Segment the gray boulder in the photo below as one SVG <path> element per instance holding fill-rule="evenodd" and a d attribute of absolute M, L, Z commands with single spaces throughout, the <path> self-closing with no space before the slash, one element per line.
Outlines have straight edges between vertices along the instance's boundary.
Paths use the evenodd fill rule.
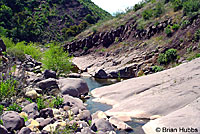
<path fill-rule="evenodd" d="M 92 132 L 92 130 L 88 127 L 84 127 L 86 128 L 81 129 L 81 134 L 94 134 L 96 133 Z"/>
<path fill-rule="evenodd" d="M 0 125 L 0 133 L 3 134 L 8 134 L 8 132 L 6 128 L 4 126 Z"/>
<path fill-rule="evenodd" d="M 92 120 L 92 118 L 91 114 L 89 110 L 84 110 L 80 112 L 78 116 L 79 119 L 82 120 L 87 121 Z"/>
<path fill-rule="evenodd" d="M 13 111 L 7 111 L 9 112 L 5 112 L 2 116 L 3 123 L 5 127 L 8 131 L 19 130 L 25 125 L 24 119 L 21 117 L 20 117 L 18 113 Z"/>
<path fill-rule="evenodd" d="M 47 90 L 45 89 L 49 88 L 53 86 L 54 87 L 58 87 L 56 79 L 52 78 L 48 78 L 50 79 L 43 80 L 37 83 L 37 86 L 42 89 Z"/>
<path fill-rule="evenodd" d="M 101 131 L 105 132 L 109 131 L 113 131 L 114 129 L 110 123 L 108 123 L 110 122 L 104 119 L 95 119 L 97 120 L 93 120 L 92 123 L 91 129 L 96 132 L 97 131 Z"/>
<path fill-rule="evenodd" d="M 34 119 L 39 116 L 38 108 L 36 103 L 32 103 L 27 105 L 23 108 L 23 110 L 22 111 L 27 113 L 29 118 L 33 118 Z"/>
<path fill-rule="evenodd" d="M 50 79 L 43 80 L 37 83 L 36 85 L 43 90 L 43 93 L 50 95 L 55 95 L 59 94 L 60 91 L 59 90 L 58 83 L 57 85 L 57 80 L 53 78 L 48 78 Z"/>
<path fill-rule="evenodd" d="M 80 97 L 78 96 L 83 95 L 89 92 L 89 89 L 86 82 L 85 83 L 82 79 L 76 78 L 67 78 L 65 79 L 60 79 L 59 82 L 59 86 L 62 94 L 65 95 L 67 94 L 74 97 Z"/>
<path fill-rule="evenodd" d="M 51 70 L 45 70 L 43 75 L 45 79 L 52 78 L 56 78 L 56 72 Z"/>
<path fill-rule="evenodd" d="M 68 106 L 73 107 L 71 108 L 77 107 L 82 110 L 85 110 L 86 108 L 83 103 L 82 100 L 78 99 L 80 98 L 75 98 L 71 96 L 67 95 L 65 95 L 63 96 L 64 100 L 63 102 L 64 106 Z"/>
<path fill-rule="evenodd" d="M 27 127 L 23 127 L 19 132 L 18 134 L 30 134 L 31 133 L 31 129 Z"/>

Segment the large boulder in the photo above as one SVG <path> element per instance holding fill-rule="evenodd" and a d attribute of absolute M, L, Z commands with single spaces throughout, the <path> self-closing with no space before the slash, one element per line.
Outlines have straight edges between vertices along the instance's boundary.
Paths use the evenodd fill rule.
<path fill-rule="evenodd" d="M 0 52 L 1 51 L 5 52 L 6 50 L 6 46 L 3 41 L 4 40 L 0 39 L 0 50 L 1 48 Z"/>
<path fill-rule="evenodd" d="M 97 72 L 96 72 L 94 77 L 97 78 L 104 79 L 108 78 L 108 76 L 106 72 L 102 69 L 101 69 Z"/>
<path fill-rule="evenodd" d="M 101 131 L 105 132 L 109 131 L 113 131 L 114 129 L 110 123 L 108 123 L 110 122 L 104 119 L 95 119 L 97 120 L 93 120 L 92 123 L 91 129 L 96 132 L 97 131 Z"/>
<path fill-rule="evenodd" d="M 63 97 L 64 99 L 64 103 L 63 101 L 64 106 L 69 106 L 73 108 L 78 107 L 80 109 L 85 110 L 86 108 L 83 103 L 82 100 L 78 99 L 80 98 L 75 98 L 71 96 L 67 95 L 64 95 Z"/>
<path fill-rule="evenodd" d="M 43 75 L 45 79 L 52 78 L 56 78 L 56 72 L 51 70 L 45 70 L 43 74 Z"/>
<path fill-rule="evenodd" d="M 0 125 L 0 130 L 1 134 L 8 134 L 8 132 L 6 128 L 4 126 Z"/>
<path fill-rule="evenodd" d="M 43 90 L 43 93 L 45 93 L 49 95 L 55 95 L 59 94 L 60 91 L 59 90 L 58 83 L 57 85 L 57 80 L 53 78 L 48 78 L 50 79 L 43 80 L 37 83 L 36 85 Z"/>
<path fill-rule="evenodd" d="M 27 105 L 23 108 L 23 112 L 27 113 L 29 118 L 35 118 L 39 116 L 38 107 L 36 103 L 32 103 Z"/>
<path fill-rule="evenodd" d="M 63 79 L 60 79 L 59 82 L 59 86 L 62 94 L 65 95 L 67 94 L 74 97 L 78 97 L 85 94 L 89 92 L 89 89 L 86 82 L 85 83 L 82 79 L 76 78 L 67 78 Z"/>
<path fill-rule="evenodd" d="M 18 134 L 30 134 L 32 132 L 30 128 L 26 127 L 23 127 L 19 132 Z"/>
<path fill-rule="evenodd" d="M 2 120 L 5 127 L 8 131 L 19 130 L 25 125 L 24 119 L 21 117 L 20 116 L 17 112 L 11 111 L 7 111 L 9 112 L 5 112 L 2 116 Z"/>
<path fill-rule="evenodd" d="M 57 82 L 57 80 L 53 78 L 48 78 L 50 79 L 43 80 L 37 83 L 37 86 L 42 89 L 45 90 L 52 87 L 53 86 L 54 87 L 58 87 Z"/>

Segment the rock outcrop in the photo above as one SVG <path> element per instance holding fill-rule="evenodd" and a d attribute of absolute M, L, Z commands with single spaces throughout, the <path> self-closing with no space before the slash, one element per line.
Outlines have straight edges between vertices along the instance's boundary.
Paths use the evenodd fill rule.
<path fill-rule="evenodd" d="M 129 36 L 133 36 L 130 38 L 143 39 L 148 39 L 155 35 L 155 34 L 160 32 L 164 30 L 167 26 L 172 24 L 172 20 L 170 19 L 168 19 L 164 21 L 159 23 L 155 26 L 156 25 L 152 25 L 147 28 L 142 30 L 138 30 L 136 21 L 134 21 L 125 25 L 123 25 L 114 30 L 106 31 L 107 32 L 93 34 L 83 39 L 78 40 L 70 43 L 63 46 L 65 50 L 69 52 L 69 53 L 73 53 L 74 56 L 78 56 L 82 55 L 87 54 L 87 50 L 88 50 L 93 47 L 96 46 L 102 45 L 103 47 L 107 48 L 116 41 L 116 37 L 119 43 L 120 42 L 124 40 L 129 38 Z M 81 50 L 81 54 L 80 52 Z"/>
<path fill-rule="evenodd" d="M 113 108 L 105 112 L 109 116 L 114 116 L 121 119 L 126 116 L 131 117 L 140 118 L 155 119 L 144 126 L 145 132 L 149 134 L 155 134 L 155 127 L 181 127 L 179 126 L 187 127 L 191 127 L 192 123 L 194 127 L 199 128 L 199 119 L 195 118 L 200 114 L 198 109 L 200 105 L 199 101 L 200 93 L 200 87 L 199 83 L 200 79 L 200 57 L 188 63 L 184 63 L 177 67 L 170 69 L 154 74 L 137 78 L 130 79 L 113 85 L 104 87 L 98 88 L 92 91 L 92 96 L 96 97 L 96 101 L 109 104 L 113 106 Z"/>

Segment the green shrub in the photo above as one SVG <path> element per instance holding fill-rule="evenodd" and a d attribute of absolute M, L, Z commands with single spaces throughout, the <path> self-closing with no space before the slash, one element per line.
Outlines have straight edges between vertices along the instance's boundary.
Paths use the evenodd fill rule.
<path fill-rule="evenodd" d="M 40 98 L 37 98 L 36 102 L 38 107 L 38 109 L 39 111 L 45 108 L 46 108 L 45 102 L 44 99 Z"/>
<path fill-rule="evenodd" d="M 15 44 L 12 40 L 12 39 L 4 37 L 1 37 L 1 38 L 5 44 L 7 48 L 10 48 L 15 46 Z"/>
<path fill-rule="evenodd" d="M 68 53 L 64 52 L 63 48 L 62 48 L 58 46 L 53 45 L 55 44 L 50 44 L 50 48 L 44 52 L 44 55 L 42 61 L 44 70 L 45 69 L 47 69 L 55 71 L 59 74 L 58 75 L 62 73 L 69 73 L 70 69 L 72 68 L 70 59 L 71 59 L 68 55 Z"/>
<path fill-rule="evenodd" d="M 180 24 L 173 24 L 172 29 L 176 31 L 177 30 L 178 30 L 180 26 L 178 25 Z"/>
<path fill-rule="evenodd" d="M 42 54 L 39 48 L 33 43 L 31 43 L 27 44 L 27 43 L 23 41 L 24 42 L 21 42 L 17 43 L 15 47 L 14 48 L 18 50 L 20 50 L 24 52 L 24 54 L 31 55 L 32 57 L 33 58 L 37 60 L 40 60 L 42 55 Z"/>
<path fill-rule="evenodd" d="M 196 31 L 194 35 L 194 39 L 195 41 L 199 41 L 200 39 L 200 29 Z"/>
<path fill-rule="evenodd" d="M 159 54 L 158 61 L 159 64 L 170 64 L 168 63 L 173 62 L 176 58 L 177 60 L 177 50 L 175 49 L 169 49 L 164 53 Z"/>
<path fill-rule="evenodd" d="M 32 99 L 28 98 L 24 98 L 27 100 L 31 103 L 33 102 Z"/>
<path fill-rule="evenodd" d="M 142 16 L 144 20 L 149 20 L 153 15 L 153 13 L 152 9 L 147 9 L 142 12 Z"/>
<path fill-rule="evenodd" d="M 0 83 L 0 101 L 2 101 L 6 99 L 8 99 L 13 96 L 15 95 L 16 91 L 15 92 L 16 83 L 17 81 L 11 78 L 6 80 L 1 80 Z"/>
<path fill-rule="evenodd" d="M 163 3 L 159 2 L 156 6 L 155 10 L 154 11 L 154 17 L 160 17 L 160 16 L 164 11 L 164 7 Z"/>
<path fill-rule="evenodd" d="M 184 15 L 190 15 L 194 12 L 195 12 L 199 11 L 200 7 L 200 3 L 199 0 L 186 0 L 183 4 L 183 9 Z"/>
<path fill-rule="evenodd" d="M 3 120 L 0 119 L 0 125 L 3 125 Z"/>
<path fill-rule="evenodd" d="M 97 21 L 96 20 L 93 15 L 92 17 L 91 14 L 88 14 L 85 18 L 85 19 L 88 23 L 93 24 Z"/>
<path fill-rule="evenodd" d="M 2 115 L 4 110 L 4 106 L 2 105 L 0 105 L 0 115 Z"/>
<path fill-rule="evenodd" d="M 13 104 L 8 107 L 7 106 L 7 111 L 15 111 L 20 113 L 21 111 L 22 113 L 22 108 L 18 105 L 15 103 Z"/>
<path fill-rule="evenodd" d="M 53 101 L 52 101 L 55 108 L 60 108 L 62 106 L 64 99 L 58 96 L 58 98 L 57 96 L 54 100 L 53 98 Z"/>
<path fill-rule="evenodd" d="M 182 9 L 183 7 L 183 5 L 182 0 L 173 0 L 172 2 L 173 8 L 175 12 Z"/>
<path fill-rule="evenodd" d="M 181 28 L 183 29 L 187 27 L 190 23 L 190 21 L 188 20 L 184 20 L 181 24 Z"/>
<path fill-rule="evenodd" d="M 26 57 L 25 56 L 24 52 L 21 50 L 17 49 L 13 47 L 12 48 L 8 48 L 7 51 L 8 55 L 9 55 L 16 58 L 16 59 L 20 61 L 24 61 Z"/>
<path fill-rule="evenodd" d="M 165 69 L 161 66 L 153 66 L 152 69 L 154 72 L 159 72 L 164 70 Z"/>
<path fill-rule="evenodd" d="M 172 33 L 171 26 L 169 25 L 165 28 L 165 32 L 168 37 L 172 35 Z"/>

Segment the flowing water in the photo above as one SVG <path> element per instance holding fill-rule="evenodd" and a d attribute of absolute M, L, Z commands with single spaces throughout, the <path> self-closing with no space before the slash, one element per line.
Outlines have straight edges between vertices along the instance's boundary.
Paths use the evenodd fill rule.
<path fill-rule="evenodd" d="M 89 77 L 82 77 L 83 80 L 87 83 L 90 90 L 91 91 L 96 88 L 99 88 L 100 87 L 109 85 L 119 82 L 118 80 L 114 80 L 108 79 L 105 80 L 101 79 L 96 79 Z M 125 122 L 129 125 L 134 129 L 134 131 L 128 132 L 121 131 L 117 131 L 117 134 L 144 134 L 143 129 L 142 131 L 142 126 L 148 122 L 148 120 L 140 119 L 132 119 L 132 121 Z M 112 106 L 105 104 L 100 103 L 92 101 L 93 97 L 91 97 L 91 98 L 87 100 L 86 105 L 87 103 L 87 109 L 90 110 L 91 113 L 94 113 L 99 110 L 104 112 L 105 111 L 106 111 L 112 108 Z"/>

